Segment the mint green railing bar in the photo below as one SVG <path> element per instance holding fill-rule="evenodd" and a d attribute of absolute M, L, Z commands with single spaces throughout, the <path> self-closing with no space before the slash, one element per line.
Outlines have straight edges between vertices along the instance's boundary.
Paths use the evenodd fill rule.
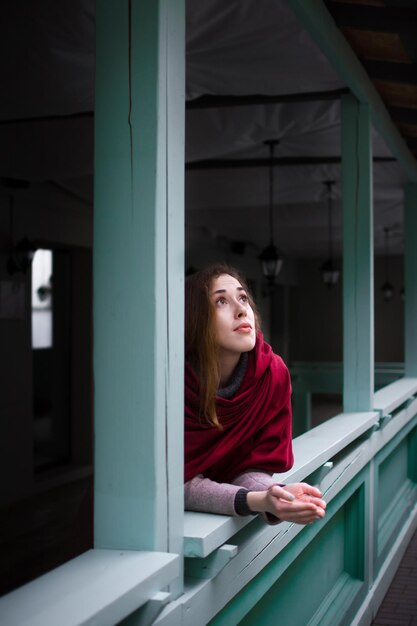
<path fill-rule="evenodd" d="M 96 4 L 96 37 L 95 185 L 94 234 L 94 374 L 95 396 L 95 547 L 140 550 L 181 551 L 183 504 L 182 434 L 183 430 L 183 262 L 184 62 L 184 0 L 98 0 Z"/>
<path fill-rule="evenodd" d="M 406 376 L 411 377 L 417 377 L 417 185 L 409 183 L 405 188 L 404 219 L 405 253 L 405 368 Z"/>
<path fill-rule="evenodd" d="M 184 197 L 185 175 L 184 167 L 185 155 L 185 73 L 186 12 L 185 0 L 163 0 L 166 28 L 166 75 L 167 79 L 166 92 L 166 138 L 167 188 L 166 211 L 167 236 L 165 241 L 159 240 L 160 247 L 159 256 L 165 265 L 166 279 L 166 291 L 161 298 L 167 297 L 167 337 L 168 359 L 166 374 L 166 397 L 159 396 L 161 402 L 166 402 L 166 421 L 167 439 L 166 470 L 168 505 L 167 518 L 168 530 L 168 552 L 181 553 L 183 548 L 184 522 L 184 503 L 183 499 L 184 471 L 183 463 L 184 455 L 183 443 L 184 415 L 183 403 L 184 399 L 184 263 L 185 245 L 184 236 L 185 210 Z M 170 591 L 175 595 L 179 590 L 171 586 Z M 163 465 L 163 459 L 157 461 Z"/>
<path fill-rule="evenodd" d="M 373 246 L 372 153 L 370 111 L 366 104 L 361 104 L 352 94 L 342 97 L 342 172 L 343 240 L 344 355 L 343 392 L 344 412 L 350 412 L 371 410 L 373 405 L 374 381 Z"/>

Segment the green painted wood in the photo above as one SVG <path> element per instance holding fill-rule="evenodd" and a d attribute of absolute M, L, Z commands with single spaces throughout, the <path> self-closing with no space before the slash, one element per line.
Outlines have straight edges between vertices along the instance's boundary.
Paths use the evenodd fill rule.
<path fill-rule="evenodd" d="M 220 548 L 204 559 L 200 558 L 186 558 L 184 572 L 186 577 L 204 580 L 213 578 L 217 576 L 238 552 L 238 547 L 234 545 L 224 544 Z"/>
<path fill-rule="evenodd" d="M 378 466 L 378 478 L 379 482 L 378 487 L 378 506 L 377 510 L 378 520 L 378 533 L 379 537 L 378 548 L 378 552 L 382 551 L 390 535 L 403 511 L 402 502 L 402 488 L 408 480 L 407 473 L 407 464 L 408 460 L 407 449 L 407 441 L 403 440 L 394 451 L 389 454 Z"/>
<path fill-rule="evenodd" d="M 159 258 L 164 260 L 166 277 L 166 289 L 162 296 L 163 301 L 167 297 L 167 339 L 168 359 L 166 371 L 161 371 L 166 388 L 166 398 L 160 398 L 165 404 L 162 408 L 166 410 L 166 427 L 167 439 L 166 472 L 168 503 L 168 551 L 182 554 L 183 549 L 184 509 L 184 469 L 183 465 L 184 453 L 183 445 L 184 411 L 184 294 L 185 215 L 184 196 L 185 175 L 184 171 L 185 149 L 185 0 L 164 0 L 163 5 L 166 16 L 166 35 L 167 73 L 166 102 L 167 127 L 166 138 L 167 195 L 165 208 L 167 229 L 165 241 L 160 240 Z M 174 596 L 178 593 L 183 584 L 181 579 L 178 589 L 170 588 Z"/>
<path fill-rule="evenodd" d="M 283 474 L 277 474 L 277 481 L 285 483 L 303 481 L 306 477 L 316 473 L 320 475 L 325 467 L 328 460 L 337 457 L 341 451 L 349 447 L 357 440 L 371 432 L 372 428 L 378 421 L 378 412 L 367 413 L 341 414 L 307 432 L 295 439 L 293 445 L 295 461 L 294 466 L 287 472 Z M 244 527 L 251 525 L 253 519 L 208 514 L 186 511 L 184 518 L 184 554 L 188 557 L 205 557 L 230 539 Z M 339 470 L 337 465 L 333 474 L 336 485 L 340 485 L 340 476 L 338 472 L 345 474 L 347 468 Z"/>
<path fill-rule="evenodd" d="M 325 520 L 318 525 L 307 526 L 253 579 L 210 622 L 211 626 L 231 626 L 237 624 L 244 626 L 278 624 L 283 625 L 306 624 L 329 625 L 348 624 L 366 593 L 366 588 L 362 579 L 353 577 L 350 572 L 363 572 L 364 564 L 363 538 L 365 530 L 363 510 L 363 482 L 368 474 L 364 471 L 359 474 L 329 504 Z M 354 541 L 349 549 L 358 552 L 354 564 L 351 556 L 347 557 L 349 548 L 346 541 Z"/>
<path fill-rule="evenodd" d="M 292 401 L 292 433 L 294 438 L 302 434 L 311 428 L 312 421 L 311 398 L 311 391 L 296 391 L 293 386 Z"/>
<path fill-rule="evenodd" d="M 156 590 L 161 589 L 170 583 L 180 573 L 180 559 L 178 555 L 156 552 L 121 551 L 117 550 L 90 550 L 1 598 L 0 599 L 0 623 L 5 626 L 21 626 L 25 624 L 33 626 L 77 626 L 89 624 L 111 625 L 116 624 L 138 607 L 146 603 L 155 596 Z"/>
<path fill-rule="evenodd" d="M 313 615 L 318 611 L 329 590 L 336 586 L 344 573 L 344 529 L 343 510 L 333 517 L 326 528 L 326 532 L 318 535 L 314 541 L 310 544 L 242 621 L 242 626 L 260 625 L 269 626 L 279 624 L 283 626 L 291 626 L 295 624 L 308 624 Z M 303 594 L 303 602 L 299 601 L 301 589 L 308 589 L 308 594 Z M 323 568 L 323 553 L 331 556 Z M 319 569 L 320 576 L 316 575 Z"/>
<path fill-rule="evenodd" d="M 404 218 L 405 260 L 405 362 L 406 376 L 417 377 L 417 265 L 417 184 L 409 184 L 405 187 Z"/>
<path fill-rule="evenodd" d="M 411 481 L 417 484 L 417 427 L 413 429 L 408 438 L 408 463 L 407 474 Z"/>
<path fill-rule="evenodd" d="M 318 0 L 287 0 L 290 6 L 331 63 L 340 77 L 344 80 L 352 92 L 361 103 L 368 103 L 371 110 L 374 123 L 394 155 L 398 160 L 411 181 L 417 182 L 417 163 L 398 130 L 393 123 L 381 98 L 377 92 L 359 60 L 352 50 L 322 1 Z"/>
<path fill-rule="evenodd" d="M 171 594 L 168 592 L 157 592 L 147 603 L 119 623 L 118 626 L 142 626 L 154 624 L 155 620 L 165 606 L 169 603 L 172 598 Z"/>
<path fill-rule="evenodd" d="M 392 537 L 380 568 L 372 568 L 374 557 L 375 519 L 373 501 L 376 487 L 374 459 L 379 452 L 390 453 L 404 437 L 412 438 L 417 420 L 417 400 L 413 400 L 381 429 L 371 430 L 372 422 L 367 422 L 362 438 L 342 436 L 342 428 L 352 427 L 359 414 L 345 414 L 333 419 L 318 432 L 319 427 L 295 440 L 294 448 L 296 462 L 293 471 L 279 477 L 280 481 L 289 482 L 305 479 L 319 465 L 319 459 L 332 458 L 335 466 L 324 478 L 320 487 L 328 504 L 326 519 L 305 528 L 285 524 L 275 527 L 264 526 L 259 519 L 252 520 L 241 530 L 229 528 L 230 534 L 225 534 L 220 545 L 226 541 L 238 546 L 238 553 L 215 578 L 205 581 L 188 581 L 184 595 L 168 605 L 154 626 L 192 625 L 213 622 L 216 626 L 237 624 L 247 615 L 314 539 L 317 534 L 326 531 L 326 525 L 336 511 L 346 503 L 345 512 L 345 570 L 354 584 L 365 579 L 349 608 L 350 623 L 356 623 L 357 613 L 369 615 L 377 608 L 387 589 L 391 571 L 395 571 L 406 545 L 417 527 L 417 509 L 412 503 Z M 364 533 L 365 556 L 361 557 L 362 549 L 359 539 L 354 537 L 354 515 L 348 516 L 348 501 L 355 492 L 361 493 L 363 484 L 365 489 L 363 500 L 365 526 Z M 320 608 L 325 612 L 326 602 L 341 614 L 340 604 L 333 605 L 333 599 L 338 597 L 337 588 L 333 586 Z M 198 515 L 187 511 L 186 516 L 193 517 L 195 530 L 206 521 Z M 219 521 L 219 527 L 231 518 L 206 514 L 205 518 Z M 332 445 L 339 440 L 339 445 L 330 452 L 326 438 L 327 434 Z M 339 422 L 340 429 L 327 432 L 334 422 Z M 341 591 L 344 592 L 343 580 L 338 579 Z M 362 514 L 356 510 L 357 519 L 362 520 Z M 414 466 L 409 469 L 410 479 Z M 193 541 L 198 538 L 193 532 Z M 352 446 L 353 438 L 358 441 Z M 327 558 L 327 554 L 323 551 L 322 556 Z M 409 443 L 415 455 L 415 448 Z"/>
<path fill-rule="evenodd" d="M 404 377 L 391 383 L 378 391 L 374 395 L 374 409 L 380 411 L 382 415 L 392 414 L 398 411 L 404 403 L 409 403 L 417 392 L 417 379 Z"/>
<path fill-rule="evenodd" d="M 343 364 L 338 362 L 328 363 L 322 362 L 301 363 L 303 364 L 294 363 L 290 369 L 291 375 L 293 394 L 309 392 L 316 393 L 341 393 L 343 389 Z M 395 381 L 404 376 L 404 363 L 386 362 L 388 363 L 375 363 L 374 379 L 375 389 L 379 389 Z"/>
<path fill-rule="evenodd" d="M 182 439 L 183 419 L 182 396 L 183 380 L 183 238 L 180 226 L 183 222 L 184 102 L 184 5 L 182 0 L 97 0 L 96 14 L 95 206 L 94 213 L 94 369 L 95 393 L 95 547 L 180 551 L 182 526 Z"/>
<path fill-rule="evenodd" d="M 349 95 L 342 98 L 342 189 L 344 245 L 343 260 L 344 334 L 344 382 L 343 393 L 344 411 L 369 411 L 373 405 L 374 379 L 374 368 L 373 261 L 373 207 L 372 184 L 372 152 L 370 114 L 368 105 L 360 104 L 353 96 Z"/>
<path fill-rule="evenodd" d="M 413 468 L 415 461 L 416 447 L 416 439 L 415 439 L 417 415 L 392 439 L 379 451 L 374 460 L 375 472 L 374 506 L 375 514 L 373 537 L 374 545 L 374 571 L 377 575 L 384 562 L 398 533 L 410 515 L 417 500 L 417 487 L 414 479 Z"/>

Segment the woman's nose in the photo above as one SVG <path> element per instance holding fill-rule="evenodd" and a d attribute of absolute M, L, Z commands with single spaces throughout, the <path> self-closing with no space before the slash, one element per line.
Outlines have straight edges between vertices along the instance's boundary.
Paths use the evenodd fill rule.
<path fill-rule="evenodd" d="M 247 312 L 246 313 L 246 308 L 240 303 L 238 303 L 237 307 L 236 314 L 238 318 L 246 316 Z"/>

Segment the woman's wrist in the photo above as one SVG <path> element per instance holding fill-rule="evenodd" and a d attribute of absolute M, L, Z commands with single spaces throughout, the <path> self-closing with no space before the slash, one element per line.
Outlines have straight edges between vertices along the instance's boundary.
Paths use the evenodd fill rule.
<path fill-rule="evenodd" d="M 250 491 L 247 495 L 247 504 L 249 509 L 254 513 L 258 513 L 265 512 L 265 499 L 266 491 Z"/>
<path fill-rule="evenodd" d="M 235 513 L 240 516 L 255 515 L 258 513 L 251 509 L 248 504 L 248 498 L 251 492 L 244 488 L 243 488 L 236 492 L 234 503 Z"/>

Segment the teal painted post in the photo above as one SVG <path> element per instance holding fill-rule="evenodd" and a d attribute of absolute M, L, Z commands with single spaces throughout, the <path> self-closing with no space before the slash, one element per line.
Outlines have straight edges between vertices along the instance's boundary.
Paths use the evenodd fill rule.
<path fill-rule="evenodd" d="M 184 435 L 184 290 L 185 218 L 184 195 L 185 173 L 184 167 L 185 152 L 185 0 L 164 0 L 163 5 L 166 18 L 166 76 L 167 80 L 166 93 L 166 115 L 167 123 L 165 143 L 162 147 L 166 152 L 166 227 L 167 231 L 165 240 L 160 240 L 160 257 L 164 262 L 166 292 L 162 296 L 163 301 L 167 297 L 167 310 L 162 321 L 166 321 L 167 343 L 167 371 L 160 369 L 162 381 L 166 386 L 166 398 L 159 396 L 158 385 L 155 390 L 156 395 L 165 403 L 167 439 L 166 470 L 167 484 L 168 551 L 182 554 L 184 538 L 184 449 L 183 445 Z M 180 591 L 171 586 L 170 591 L 175 595 Z"/>
<path fill-rule="evenodd" d="M 417 377 L 417 265 L 417 185 L 410 183 L 405 188 L 404 220 L 405 246 L 405 376 L 410 377 Z"/>
<path fill-rule="evenodd" d="M 182 548 L 183 516 L 183 244 L 184 116 L 184 0 L 97 0 L 96 10 L 95 208 L 94 213 L 94 374 L 95 398 L 95 547 L 180 552 Z"/>
<path fill-rule="evenodd" d="M 342 97 L 342 194 L 344 241 L 343 261 L 344 339 L 343 403 L 345 412 L 367 411 L 373 408 L 374 374 L 373 251 L 372 155 L 371 130 L 369 107 L 358 102 L 354 96 L 349 95 Z"/>
<path fill-rule="evenodd" d="M 293 433 L 293 437 L 297 437 L 312 428 L 311 392 L 303 390 L 301 391 L 294 391 L 292 395 L 293 401 L 293 418 L 292 423 Z"/>

